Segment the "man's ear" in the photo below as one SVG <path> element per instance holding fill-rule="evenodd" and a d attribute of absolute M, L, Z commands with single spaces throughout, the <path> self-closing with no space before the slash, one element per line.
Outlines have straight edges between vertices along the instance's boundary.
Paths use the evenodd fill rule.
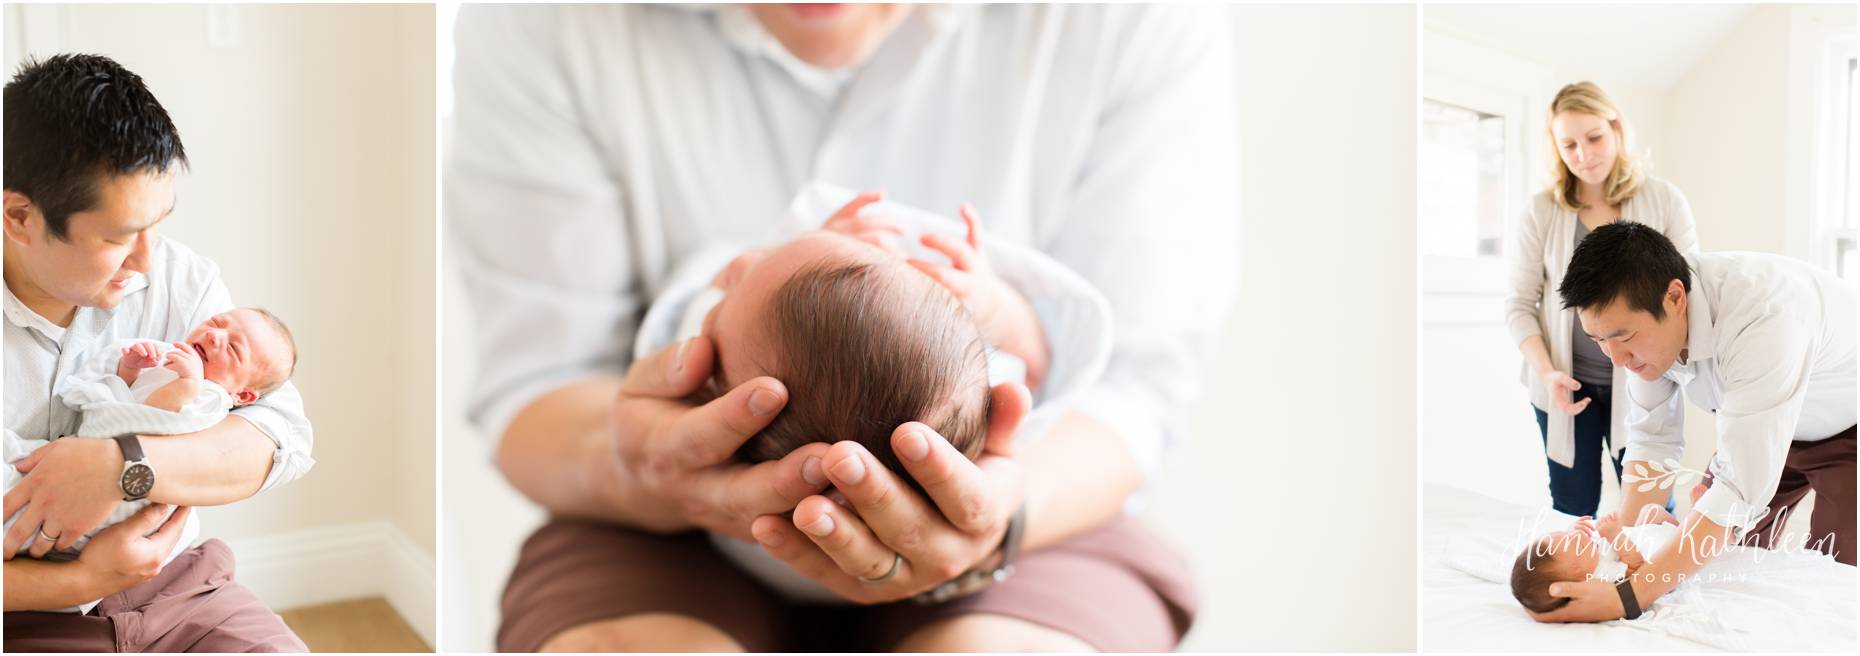
<path fill-rule="evenodd" d="M 1010 382 L 998 385 L 991 389 L 990 409 L 984 447 L 984 453 L 1002 456 L 1013 456 L 1014 440 L 1022 422 L 1031 410 L 1031 393 L 1023 384 Z"/>
<path fill-rule="evenodd" d="M 1678 279 L 1672 279 L 1669 284 L 1663 299 L 1667 313 L 1677 315 L 1684 318 L 1688 300 L 1687 291 L 1683 282 Z"/>
<path fill-rule="evenodd" d="M 258 395 L 250 389 L 238 391 L 234 396 L 236 406 L 242 406 L 250 404 L 257 400 Z"/>
<path fill-rule="evenodd" d="M 30 219 L 37 211 L 30 198 L 24 194 L 10 189 L 4 191 L 4 198 L 0 208 L 3 212 L 4 233 L 7 239 L 25 245 L 31 245 L 31 232 L 27 227 Z"/>

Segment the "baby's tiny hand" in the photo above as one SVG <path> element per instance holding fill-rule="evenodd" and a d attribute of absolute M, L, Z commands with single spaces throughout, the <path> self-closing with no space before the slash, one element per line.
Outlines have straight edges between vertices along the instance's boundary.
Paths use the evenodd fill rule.
<path fill-rule="evenodd" d="M 1621 526 L 1618 513 L 1612 512 L 1604 515 L 1599 518 L 1596 523 L 1596 528 L 1603 537 L 1611 539 L 1620 534 Z"/>
<path fill-rule="evenodd" d="M 131 369 L 143 369 L 156 366 L 158 359 L 159 348 L 148 342 L 138 342 L 124 348 L 122 352 L 122 365 Z"/>
<path fill-rule="evenodd" d="M 882 217 L 860 215 L 866 206 L 883 200 L 883 192 L 868 191 L 860 194 L 839 209 L 823 224 L 822 229 L 839 233 L 870 244 L 898 256 L 905 255 L 899 243 L 904 231 L 895 221 Z"/>
<path fill-rule="evenodd" d="M 196 353 L 189 347 L 184 344 L 176 344 L 179 348 L 168 353 L 162 364 L 163 368 L 173 371 L 182 379 L 199 379 L 203 377 L 203 364 Z"/>

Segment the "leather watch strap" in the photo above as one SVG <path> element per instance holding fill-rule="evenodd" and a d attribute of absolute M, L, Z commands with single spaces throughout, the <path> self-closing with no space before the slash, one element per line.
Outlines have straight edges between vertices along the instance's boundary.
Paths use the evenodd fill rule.
<path fill-rule="evenodd" d="M 1636 597 L 1632 587 L 1632 577 L 1626 577 L 1617 583 L 1616 587 L 1624 609 L 1624 619 L 1631 620 L 1636 619 L 1642 615 L 1642 609 Z"/>
<path fill-rule="evenodd" d="M 117 436 L 113 438 L 119 446 L 124 456 L 124 463 L 139 461 L 144 459 L 144 455 L 137 435 L 133 434 L 126 434 Z"/>
<path fill-rule="evenodd" d="M 1026 509 L 1024 503 L 1010 520 L 998 549 L 999 559 L 992 567 L 977 567 L 914 597 L 916 603 L 922 605 L 933 605 L 974 594 L 1008 579 L 1014 572 L 1014 563 L 1017 558 L 1026 529 Z"/>

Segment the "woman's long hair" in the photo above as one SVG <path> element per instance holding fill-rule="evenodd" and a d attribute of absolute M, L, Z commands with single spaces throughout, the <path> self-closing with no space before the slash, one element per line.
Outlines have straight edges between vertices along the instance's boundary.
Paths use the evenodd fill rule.
<path fill-rule="evenodd" d="M 1617 139 L 1616 157 L 1609 175 L 1603 184 L 1604 200 L 1611 206 L 1619 206 L 1637 193 L 1641 186 L 1643 175 L 1638 162 L 1631 152 L 1626 126 L 1618 106 L 1595 83 L 1584 81 L 1565 86 L 1557 93 L 1546 116 L 1545 136 L 1548 142 L 1552 172 L 1550 189 L 1557 203 L 1574 211 L 1584 209 L 1578 198 L 1577 192 L 1580 181 L 1562 160 L 1559 146 L 1549 124 L 1559 113 L 1578 112 L 1597 116 L 1608 122 Z"/>

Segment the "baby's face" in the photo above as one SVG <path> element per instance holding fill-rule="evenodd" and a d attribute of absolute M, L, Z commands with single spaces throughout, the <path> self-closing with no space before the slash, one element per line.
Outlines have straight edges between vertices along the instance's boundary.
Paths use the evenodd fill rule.
<path fill-rule="evenodd" d="M 237 397 L 246 392 L 255 392 L 270 372 L 276 372 L 287 366 L 290 357 L 289 344 L 275 326 L 256 310 L 240 308 L 216 315 L 196 327 L 184 340 L 202 359 L 203 377 L 221 386 Z"/>
<path fill-rule="evenodd" d="M 770 299 L 781 286 L 803 267 L 824 261 L 849 264 L 875 263 L 878 275 L 896 277 L 892 282 L 903 285 L 935 285 L 935 281 L 906 263 L 904 259 L 875 246 L 834 232 L 816 231 L 795 239 L 772 250 L 723 283 L 724 298 L 708 312 L 702 324 L 702 333 L 712 340 L 717 356 L 713 372 L 714 392 L 721 393 L 767 372 L 772 346 L 767 336 Z"/>
<path fill-rule="evenodd" d="M 1579 527 L 1548 534 L 1539 543 L 1538 554 L 1546 554 L 1542 558 L 1564 573 L 1565 580 L 1576 580 L 1589 573 L 1593 572 L 1600 561 L 1600 549 L 1594 542 L 1593 534 Z"/>

